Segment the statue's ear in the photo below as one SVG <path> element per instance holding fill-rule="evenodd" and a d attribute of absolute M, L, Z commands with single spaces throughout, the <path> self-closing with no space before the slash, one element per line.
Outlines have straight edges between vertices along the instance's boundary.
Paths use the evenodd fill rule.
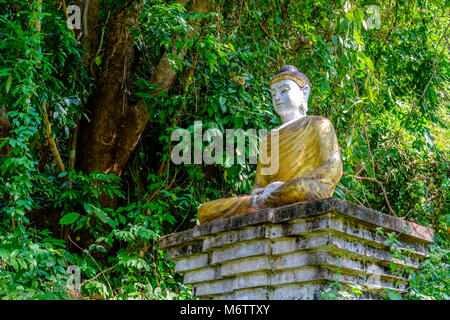
<path fill-rule="evenodd" d="M 310 93 L 310 89 L 311 90 L 309 85 L 305 85 L 302 89 L 303 90 L 305 94 L 304 97 L 304 101 L 303 101 L 301 106 L 300 106 L 304 113 L 306 116 L 306 114 L 308 110 L 308 106 L 307 106 L 309 98 Z"/>
<path fill-rule="evenodd" d="M 305 85 L 303 89 L 305 92 L 306 98 L 308 101 L 310 93 L 311 89 L 309 85 Z"/>

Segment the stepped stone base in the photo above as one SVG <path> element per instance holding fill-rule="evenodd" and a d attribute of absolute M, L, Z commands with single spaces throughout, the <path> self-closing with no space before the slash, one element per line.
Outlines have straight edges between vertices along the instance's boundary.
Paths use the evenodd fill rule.
<path fill-rule="evenodd" d="M 431 229 L 391 216 L 335 198 L 329 198 L 307 203 L 298 203 L 282 207 L 263 210 L 253 213 L 207 223 L 185 231 L 164 236 L 159 241 L 159 248 L 167 251 L 169 260 L 175 261 L 176 271 L 184 274 L 184 283 L 193 285 L 193 296 L 209 299 L 318 299 L 332 282 L 339 281 L 344 287 L 349 284 L 360 284 L 364 289 L 364 295 L 359 298 L 375 299 L 380 297 L 380 293 L 386 293 L 383 287 L 401 292 L 406 288 L 407 279 L 392 273 L 390 267 L 391 255 L 383 237 L 375 231 L 379 226 L 386 232 L 400 233 L 399 240 L 404 247 L 410 247 L 413 253 L 409 264 L 414 270 L 427 253 L 426 246 L 434 240 L 434 234 Z M 398 265 L 403 262 L 392 261 Z"/>

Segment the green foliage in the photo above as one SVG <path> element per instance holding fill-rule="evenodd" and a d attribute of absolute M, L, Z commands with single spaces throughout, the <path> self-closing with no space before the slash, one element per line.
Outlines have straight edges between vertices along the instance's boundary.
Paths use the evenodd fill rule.
<path fill-rule="evenodd" d="M 70 298 L 65 290 L 64 292 L 66 270 L 65 266 L 71 261 L 71 256 L 65 249 L 65 244 L 63 240 L 53 238 L 48 230 L 38 231 L 32 228 L 16 227 L 13 232 L 0 234 L 0 296 L 3 299 L 65 299 Z"/>
<path fill-rule="evenodd" d="M 345 286 L 341 283 L 339 278 L 341 273 L 338 271 L 336 273 L 336 280 L 328 285 L 328 288 L 318 293 L 317 298 L 320 300 L 340 300 L 357 299 L 362 297 L 364 289 L 360 285 L 351 283 L 346 283 Z"/>
<path fill-rule="evenodd" d="M 408 298 L 416 300 L 450 300 L 450 269 L 449 271 L 450 255 L 449 250 L 443 248 L 438 245 L 432 245 L 429 249 L 429 254 L 425 261 L 421 265 L 421 270 L 412 277 L 410 281 L 410 289 L 408 293 Z"/>
<path fill-rule="evenodd" d="M 448 300 L 450 297 L 450 252 L 446 243 L 437 242 L 429 247 L 427 257 L 421 262 L 417 271 L 411 268 L 411 257 L 413 254 L 411 248 L 404 248 L 397 239 L 399 235 L 394 233 L 385 234 L 380 228 L 376 231 L 386 238 L 386 244 L 390 246 L 391 254 L 391 270 L 394 274 L 409 279 L 409 284 L 406 294 L 402 296 L 393 292 L 388 289 L 388 294 L 385 298 L 391 300 Z M 396 264 L 393 261 L 401 262 Z"/>
<path fill-rule="evenodd" d="M 133 203 L 115 210 L 100 207 L 100 195 L 123 198 L 118 177 L 96 172 L 86 174 L 72 171 L 57 174 L 55 165 L 51 161 L 43 168 L 37 169 L 43 146 L 47 143 L 42 117 L 41 105 L 44 100 L 52 113 L 50 118 L 53 134 L 61 151 L 67 154 L 69 133 L 82 114 L 81 103 L 88 93 L 89 83 L 82 61 L 82 49 L 67 27 L 62 13 L 50 3 L 42 9 L 42 14 L 38 15 L 36 9 L 37 2 L 19 1 L 8 1 L 6 6 L 2 3 L 0 15 L 1 25 L 0 48 L 1 59 L 0 76 L 3 84 L 0 95 L 0 104 L 8 106 L 8 116 L 12 129 L 9 136 L 2 141 L 2 146 L 8 147 L 9 155 L 0 157 L 0 297 L 7 299 L 69 299 L 84 296 L 111 298 L 185 298 L 190 296 L 173 273 L 173 265 L 167 262 L 163 252 L 157 250 L 155 241 L 162 235 L 161 223 L 166 220 L 173 223 L 173 217 L 158 204 L 171 205 L 162 201 L 163 197 L 154 202 Z M 53 233 L 48 230 L 36 230 L 30 222 L 30 212 L 42 215 L 45 209 L 60 215 Z M 94 242 L 80 251 L 69 242 L 59 239 L 56 230 L 68 235 L 67 227 L 74 232 L 83 230 L 92 235 Z M 120 242 L 123 249 L 113 254 L 107 262 L 115 266 L 109 269 L 108 277 L 100 278 L 95 276 L 107 268 L 91 256 L 96 252 L 106 252 L 115 241 Z M 81 292 L 70 292 L 67 287 L 67 268 L 71 265 L 80 266 L 82 282 Z M 189 193 L 185 198 L 169 197 L 177 202 L 177 208 L 185 205 L 182 200 L 189 199 Z M 34 21 L 40 18 L 43 32 L 37 32 Z M 183 291 L 180 295 L 173 292 L 181 287 Z M 146 244 L 149 248 L 136 246 Z"/>

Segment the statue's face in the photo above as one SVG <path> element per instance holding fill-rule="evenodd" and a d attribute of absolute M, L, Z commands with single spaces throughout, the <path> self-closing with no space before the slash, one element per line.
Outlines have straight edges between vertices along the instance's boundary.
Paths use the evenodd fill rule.
<path fill-rule="evenodd" d="M 299 107 L 306 103 L 306 92 L 300 88 L 298 84 L 292 80 L 288 79 L 274 83 L 271 87 L 272 101 L 275 111 L 282 117 L 284 117 L 294 113 L 300 109 L 300 114 L 305 112 Z"/>

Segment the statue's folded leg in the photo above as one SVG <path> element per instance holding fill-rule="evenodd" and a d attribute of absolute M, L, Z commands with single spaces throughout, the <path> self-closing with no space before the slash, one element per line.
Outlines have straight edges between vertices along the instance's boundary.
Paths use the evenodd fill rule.
<path fill-rule="evenodd" d="M 296 178 L 285 183 L 274 190 L 264 199 L 264 208 L 275 207 L 297 202 L 310 201 L 331 197 L 334 190 L 329 184 L 322 183 L 314 179 L 302 178 Z"/>
<path fill-rule="evenodd" d="M 212 221 L 218 219 L 227 218 L 236 215 L 248 213 L 248 210 L 251 209 L 251 201 L 250 203 L 251 196 L 238 196 L 235 197 L 220 199 L 203 203 L 200 207 L 198 211 L 198 219 L 201 224 Z"/>

